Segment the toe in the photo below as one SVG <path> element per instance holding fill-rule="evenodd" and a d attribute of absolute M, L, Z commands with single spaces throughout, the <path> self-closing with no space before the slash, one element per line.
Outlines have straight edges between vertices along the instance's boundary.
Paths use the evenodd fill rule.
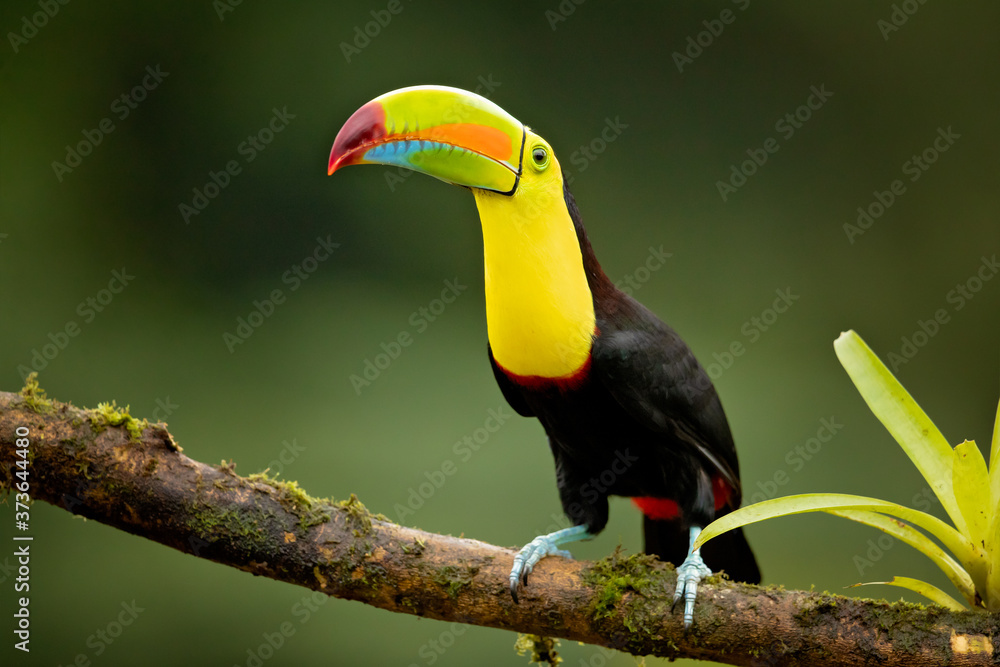
<path fill-rule="evenodd" d="M 685 579 L 682 573 L 678 573 L 678 577 L 675 592 L 673 598 L 673 602 L 675 605 L 682 596 L 683 596 L 685 588 Z"/>

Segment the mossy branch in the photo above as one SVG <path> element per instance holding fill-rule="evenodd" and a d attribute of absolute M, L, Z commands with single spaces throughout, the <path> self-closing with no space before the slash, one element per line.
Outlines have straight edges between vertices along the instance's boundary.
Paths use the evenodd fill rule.
<path fill-rule="evenodd" d="M 512 601 L 506 584 L 515 551 L 472 540 L 428 533 L 398 525 L 368 512 L 355 497 L 340 502 L 310 497 L 293 483 L 278 482 L 263 475 L 237 476 L 231 463 L 212 467 L 184 456 L 163 424 L 147 424 L 111 403 L 90 411 L 47 399 L 32 378 L 19 394 L 0 392 L 0 489 L 17 492 L 16 486 L 24 477 L 14 441 L 28 429 L 28 467 L 31 497 L 188 553 L 255 574 L 396 612 L 602 645 L 637 655 L 707 659 L 734 665 L 994 665 L 994 644 L 1000 637 L 1000 617 L 982 612 L 949 612 L 940 607 L 855 599 L 826 594 L 742 585 L 712 578 L 700 588 L 694 626 L 686 633 L 670 602 L 676 578 L 672 567 L 647 556 L 618 554 L 594 563 L 552 558 L 541 561 L 517 606 Z"/>

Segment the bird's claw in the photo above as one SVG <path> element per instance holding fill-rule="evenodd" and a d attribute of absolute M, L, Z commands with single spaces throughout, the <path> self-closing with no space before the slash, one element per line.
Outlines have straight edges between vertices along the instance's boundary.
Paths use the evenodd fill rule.
<path fill-rule="evenodd" d="M 518 603 L 518 591 L 521 585 L 526 586 L 528 582 L 528 576 L 533 570 L 538 561 L 547 556 L 554 555 L 572 559 L 570 552 L 559 548 L 555 541 L 546 534 L 535 538 L 521 549 L 515 557 L 509 578 L 511 595 L 514 602 Z"/>
<path fill-rule="evenodd" d="M 685 560 L 676 570 L 678 579 L 673 601 L 674 606 L 683 596 L 684 600 L 684 614 L 683 619 L 685 629 L 689 628 L 693 621 L 693 614 L 698 585 L 703 578 L 712 574 L 711 569 L 707 567 L 701 557 L 700 553 L 694 552 L 688 556 Z"/>

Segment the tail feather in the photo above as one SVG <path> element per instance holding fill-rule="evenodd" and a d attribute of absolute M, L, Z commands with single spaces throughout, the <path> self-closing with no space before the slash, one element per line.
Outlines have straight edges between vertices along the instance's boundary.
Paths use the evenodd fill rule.
<path fill-rule="evenodd" d="M 716 572 L 723 570 L 730 579 L 758 585 L 761 580 L 761 574 L 754 555 L 741 529 L 735 529 L 710 540 L 700 550 L 706 565 Z M 644 515 L 645 552 L 656 555 L 662 560 L 668 561 L 679 566 L 687 556 L 689 544 L 689 530 L 678 521 L 652 519 Z"/>

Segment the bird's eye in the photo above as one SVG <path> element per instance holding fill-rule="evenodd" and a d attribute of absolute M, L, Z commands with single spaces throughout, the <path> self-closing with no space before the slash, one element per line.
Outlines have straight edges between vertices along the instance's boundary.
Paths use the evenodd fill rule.
<path fill-rule="evenodd" d="M 548 154 L 544 147 L 537 147 L 532 150 L 532 159 L 536 167 L 541 168 L 546 167 L 548 160 Z"/>

